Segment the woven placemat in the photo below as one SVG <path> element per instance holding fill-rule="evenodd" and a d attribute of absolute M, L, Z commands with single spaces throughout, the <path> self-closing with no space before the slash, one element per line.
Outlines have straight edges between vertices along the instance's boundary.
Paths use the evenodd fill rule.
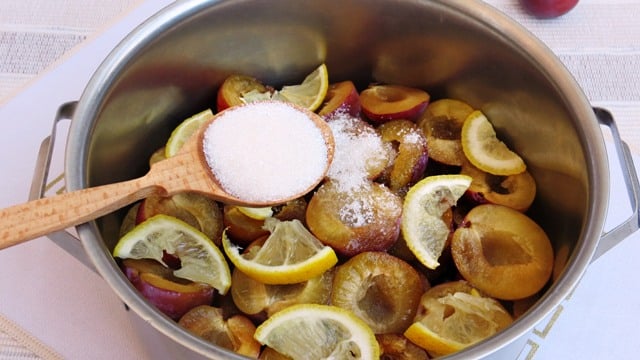
<path fill-rule="evenodd" d="M 141 0 L 53 0 L 45 1 L 37 0 L 22 0 L 18 1 L 0 1 L 0 104 L 21 90 L 40 75 L 49 67 L 62 59 L 85 40 L 111 24 L 134 6 L 142 2 Z"/>
<path fill-rule="evenodd" d="M 47 360 L 61 360 L 63 357 L 43 343 L 25 331 L 11 320 L 0 314 L 0 359 L 23 360 L 36 360 L 40 359 Z"/>

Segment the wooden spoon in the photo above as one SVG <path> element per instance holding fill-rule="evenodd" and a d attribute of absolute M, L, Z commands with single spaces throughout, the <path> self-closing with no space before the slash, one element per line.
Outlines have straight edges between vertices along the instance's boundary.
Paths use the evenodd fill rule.
<path fill-rule="evenodd" d="M 305 110 L 299 109 L 308 115 L 309 120 L 313 122 L 321 131 L 327 150 L 325 173 L 309 185 L 306 191 L 271 201 L 247 201 L 229 194 L 223 189 L 215 178 L 205 158 L 203 150 L 203 138 L 205 130 L 216 119 L 217 115 L 201 126 L 199 130 L 188 139 L 176 155 L 154 164 L 145 176 L 132 180 L 89 188 L 40 199 L 0 210 L 0 250 L 50 233 L 90 221 L 152 195 L 168 196 L 187 191 L 201 193 L 223 203 L 257 207 L 278 204 L 297 198 L 313 189 L 324 177 L 332 160 L 335 145 L 331 130 L 324 120 L 315 114 Z M 296 171 L 292 171 L 290 175 L 295 176 Z"/>

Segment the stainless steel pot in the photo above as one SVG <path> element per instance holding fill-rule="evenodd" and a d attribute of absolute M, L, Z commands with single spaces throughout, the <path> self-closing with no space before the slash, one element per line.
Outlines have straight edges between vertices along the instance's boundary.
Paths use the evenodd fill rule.
<path fill-rule="evenodd" d="M 66 150 L 66 181 L 69 191 L 134 178 L 146 173 L 148 156 L 165 142 L 171 129 L 185 117 L 214 104 L 216 89 L 227 75 L 234 73 L 249 74 L 275 85 L 299 80 L 322 61 L 328 65 L 332 82 L 350 79 L 363 86 L 372 81 L 409 85 L 424 88 L 435 98 L 447 96 L 464 100 L 488 114 L 501 137 L 525 158 L 538 185 L 538 194 L 530 215 L 547 230 L 556 250 L 565 249 L 569 256 L 558 267 L 558 277 L 531 310 L 503 332 L 447 359 L 463 359 L 487 357 L 515 358 L 508 350 L 560 303 L 575 287 L 592 259 L 638 229 L 638 182 L 628 148 L 621 141 L 609 113 L 598 108 L 595 113 L 577 84 L 553 53 L 520 26 L 481 1 L 453 0 L 352 0 L 330 1 L 298 0 L 239 0 L 235 1 L 189 0 L 176 2 L 141 25 L 114 49 L 92 77 L 79 101 L 62 107 L 58 118 L 73 117 Z M 77 227 L 83 250 L 57 232 L 50 237 L 92 266 L 135 313 L 191 355 L 213 358 L 239 358 L 188 333 L 150 306 L 128 282 L 109 253 L 117 240 L 117 231 L 122 212 Z M 611 232 L 602 234 L 609 194 L 608 163 L 600 123 L 610 126 L 619 154 L 635 214 Z M 36 179 L 35 194 L 42 195 L 43 177 Z M 49 142 L 45 143 L 43 161 L 47 162 Z"/>

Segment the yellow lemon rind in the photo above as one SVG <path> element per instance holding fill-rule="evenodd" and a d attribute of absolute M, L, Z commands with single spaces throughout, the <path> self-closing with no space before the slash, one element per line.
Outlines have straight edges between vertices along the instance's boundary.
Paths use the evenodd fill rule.
<path fill-rule="evenodd" d="M 472 181 L 471 177 L 464 175 L 439 175 L 425 178 L 410 188 L 403 203 L 403 215 L 401 221 L 401 230 L 408 248 L 422 264 L 431 269 L 436 269 L 439 265 L 438 259 L 443 250 L 450 231 L 448 225 L 440 218 L 447 208 L 455 204 L 460 197 L 465 193 Z M 430 205 L 424 203 L 431 199 Z M 434 206 L 426 206 L 438 204 L 438 209 Z"/>
<path fill-rule="evenodd" d="M 147 235 L 154 231 L 161 232 L 169 229 L 190 236 L 200 248 L 204 249 L 206 253 L 206 260 L 199 258 L 191 259 L 187 256 L 180 256 L 182 267 L 174 272 L 174 276 L 196 282 L 200 282 L 210 285 L 222 294 L 226 294 L 231 285 L 231 274 L 227 263 L 220 249 L 202 232 L 188 224 L 176 218 L 163 214 L 159 214 L 152 217 L 139 224 L 121 238 L 116 245 L 113 251 L 113 256 L 123 259 L 128 258 L 138 259 L 142 258 L 153 259 L 162 263 L 163 250 L 168 250 L 161 244 L 154 244 L 147 240 Z M 142 241 L 147 250 L 135 255 L 135 249 Z M 180 244 L 172 244 L 172 248 L 177 248 Z"/>
<path fill-rule="evenodd" d="M 415 322 L 404 332 L 404 336 L 413 343 L 428 351 L 432 355 L 436 354 L 442 356 L 454 353 L 465 348 L 465 345 L 454 341 L 443 338 L 431 330 L 431 329 L 420 322 Z"/>
<path fill-rule="evenodd" d="M 461 132 L 461 137 L 462 149 L 467 159 L 477 168 L 493 175 L 506 176 L 520 174 L 526 170 L 526 165 L 523 159 L 503 142 L 498 139 L 493 127 L 485 115 L 481 111 L 477 110 L 468 116 L 463 125 Z"/>
<path fill-rule="evenodd" d="M 185 142 L 205 123 L 213 118 L 213 113 L 211 109 L 206 109 L 182 121 L 172 132 L 165 146 L 165 157 L 169 158 L 177 153 Z"/>
<path fill-rule="evenodd" d="M 323 63 L 306 77 L 303 82 L 297 85 L 284 86 L 281 90 L 276 92 L 273 97 L 276 100 L 286 101 L 305 108 L 311 111 L 317 110 L 323 102 L 329 88 L 328 71 L 326 65 Z M 316 85 L 316 79 L 318 83 Z"/>
<path fill-rule="evenodd" d="M 263 323 L 257 327 L 254 337 L 261 344 L 266 345 L 283 354 L 287 354 L 287 349 L 291 346 L 284 346 L 282 348 L 270 341 L 270 336 L 272 332 L 282 326 L 292 322 L 301 322 L 314 319 L 327 319 L 335 321 L 348 330 L 352 336 L 350 341 L 358 344 L 361 359 L 378 359 L 380 356 L 380 350 L 379 345 L 371 328 L 362 320 L 349 311 L 332 305 L 309 304 L 297 304 L 284 309 L 274 314 Z"/>
<path fill-rule="evenodd" d="M 244 257 L 240 252 L 240 248 L 233 244 L 227 235 L 225 230 L 222 237 L 223 248 L 230 261 L 241 271 L 252 278 L 265 284 L 274 285 L 294 284 L 306 281 L 320 275 L 337 264 L 338 260 L 336 253 L 331 247 L 326 246 L 309 258 L 299 263 L 284 265 L 269 265 L 258 263 Z"/>

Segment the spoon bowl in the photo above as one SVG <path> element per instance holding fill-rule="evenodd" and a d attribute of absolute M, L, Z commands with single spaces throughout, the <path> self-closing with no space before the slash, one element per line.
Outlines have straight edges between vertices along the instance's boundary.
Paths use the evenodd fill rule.
<path fill-rule="evenodd" d="M 278 198 L 246 199 L 228 192 L 219 182 L 206 159 L 204 148 L 204 133 L 224 112 L 218 114 L 204 124 L 189 138 L 175 155 L 152 165 L 146 175 L 136 179 L 84 189 L 46 198 L 39 199 L 0 210 L 0 250 L 53 232 L 90 221 L 150 196 L 157 195 L 168 197 L 181 192 L 196 192 L 226 204 L 258 207 L 284 203 L 301 196 L 315 188 L 323 179 L 333 158 L 335 144 L 331 130 L 324 120 L 312 112 L 290 105 L 289 108 L 304 115 L 319 131 L 327 151 L 322 154 L 323 158 L 309 159 L 309 161 L 322 161 L 325 169 L 320 176 L 309 180 L 303 191 L 296 191 Z M 297 176 L 297 171 L 293 170 L 280 176 Z M 247 154 L 236 153 L 231 155 L 241 157 Z M 250 104 L 244 107 L 254 106 Z"/>

